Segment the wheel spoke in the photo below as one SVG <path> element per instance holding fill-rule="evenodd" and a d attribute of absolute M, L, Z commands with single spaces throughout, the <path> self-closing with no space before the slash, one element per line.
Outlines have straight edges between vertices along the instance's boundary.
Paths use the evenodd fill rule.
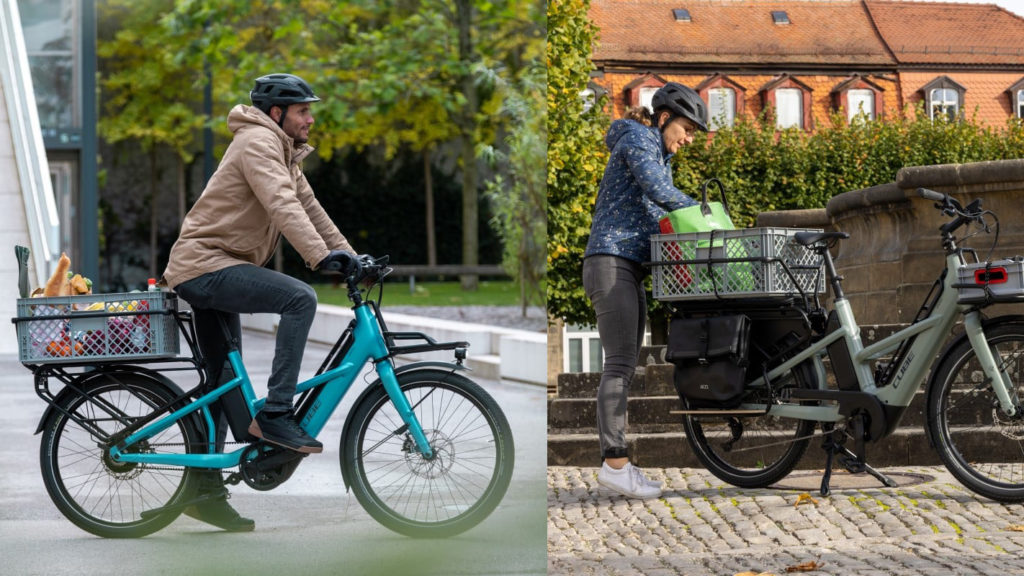
<path fill-rule="evenodd" d="M 411 535 L 436 535 L 442 532 L 457 533 L 480 521 L 495 506 L 507 487 L 513 457 L 507 425 L 491 399 L 473 384 L 470 392 L 461 385 L 429 380 L 403 384 L 402 389 L 432 449 L 432 458 L 423 458 L 408 434 L 395 434 L 404 424 L 385 394 L 378 394 L 356 419 L 361 422 L 359 436 L 352 439 L 356 473 L 361 481 L 356 484 L 356 495 L 371 514 L 390 528 Z M 482 401 L 475 393 L 487 398 Z M 455 379 L 448 375 L 445 380 Z"/>

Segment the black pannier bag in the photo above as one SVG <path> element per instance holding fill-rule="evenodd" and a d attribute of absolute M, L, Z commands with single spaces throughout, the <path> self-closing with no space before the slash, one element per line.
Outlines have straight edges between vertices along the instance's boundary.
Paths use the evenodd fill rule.
<path fill-rule="evenodd" d="M 734 408 L 740 403 L 748 364 L 748 348 L 750 337 L 750 319 L 745 315 L 723 315 L 694 318 L 676 318 L 671 321 L 666 359 L 675 365 L 674 383 L 678 393 L 692 408 Z"/>

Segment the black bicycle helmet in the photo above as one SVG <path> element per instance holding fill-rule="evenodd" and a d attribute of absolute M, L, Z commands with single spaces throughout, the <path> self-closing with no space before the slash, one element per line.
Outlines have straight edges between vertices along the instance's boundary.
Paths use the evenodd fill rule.
<path fill-rule="evenodd" d="M 691 121 L 703 132 L 708 132 L 705 120 L 707 115 L 705 104 L 698 94 L 690 88 L 675 82 L 668 82 L 656 91 L 652 98 L 651 105 L 656 118 L 663 109 L 669 111 L 673 117 L 682 117 Z"/>
<path fill-rule="evenodd" d="M 312 88 L 301 78 L 292 74 L 276 73 L 260 77 L 255 80 L 255 88 L 249 93 L 252 104 L 267 114 L 274 105 L 284 108 L 291 104 L 321 101 L 313 92 Z"/>

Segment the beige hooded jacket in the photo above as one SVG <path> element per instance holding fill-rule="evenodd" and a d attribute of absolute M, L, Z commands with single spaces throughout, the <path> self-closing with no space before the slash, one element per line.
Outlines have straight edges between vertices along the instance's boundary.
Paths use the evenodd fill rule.
<path fill-rule="evenodd" d="M 228 114 L 228 126 L 234 137 L 211 180 L 184 220 L 179 237 L 172 248 L 164 277 L 171 288 L 204 274 L 240 264 L 265 265 L 273 255 L 282 233 L 300 254 L 308 267 L 314 268 L 333 250 L 354 251 L 319 203 L 301 170 L 301 161 L 315 149 L 305 144 L 295 146 L 293 140 L 268 116 L 255 107 L 238 105 Z"/>

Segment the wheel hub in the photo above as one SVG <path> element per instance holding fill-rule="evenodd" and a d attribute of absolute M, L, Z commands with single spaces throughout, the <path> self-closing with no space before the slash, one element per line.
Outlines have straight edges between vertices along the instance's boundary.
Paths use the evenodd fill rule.
<path fill-rule="evenodd" d="M 410 470 L 419 477 L 429 479 L 435 479 L 446 475 L 453 465 L 456 455 L 454 445 L 448 437 L 439 431 L 430 431 L 424 430 L 425 434 L 428 438 L 433 454 L 431 458 L 427 458 L 417 452 L 409 450 L 404 450 L 405 460 Z"/>
<path fill-rule="evenodd" d="M 103 448 L 101 458 L 110 475 L 120 480 L 129 480 L 137 477 L 141 474 L 143 469 L 139 463 L 119 461 L 113 459 L 109 450 Z M 144 443 L 140 443 L 140 445 L 134 447 L 125 453 L 142 453 L 148 451 L 148 445 Z"/>
<path fill-rule="evenodd" d="M 1024 421 L 1019 417 L 1009 417 L 1002 413 L 998 406 L 992 409 L 992 416 L 994 425 L 998 426 L 1000 434 L 1009 439 L 1016 441 L 1024 441 Z"/>

